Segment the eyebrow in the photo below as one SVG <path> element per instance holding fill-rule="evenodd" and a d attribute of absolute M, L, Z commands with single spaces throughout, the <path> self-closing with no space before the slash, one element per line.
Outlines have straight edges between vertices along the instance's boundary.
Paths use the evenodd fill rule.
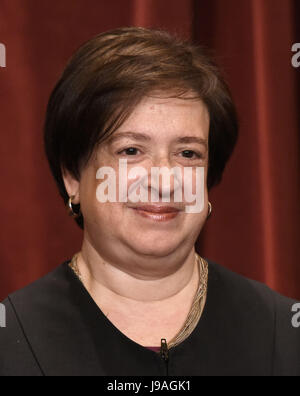
<path fill-rule="evenodd" d="M 142 133 L 132 132 L 118 132 L 120 133 L 115 133 L 109 138 L 109 142 L 112 142 L 118 140 L 122 138 L 131 138 L 136 140 L 145 141 L 151 141 L 151 137 L 148 135 Z"/>
<path fill-rule="evenodd" d="M 146 134 L 142 133 L 132 132 L 119 132 L 121 133 L 117 133 L 113 134 L 109 139 L 110 144 L 111 143 L 122 138 L 131 138 L 140 141 L 148 141 L 148 142 L 152 140 L 150 136 Z M 203 145 L 207 148 L 207 141 L 204 139 L 199 137 L 193 136 L 183 136 L 176 139 L 175 138 L 175 143 L 184 143 L 182 144 L 191 143 L 197 143 Z"/>

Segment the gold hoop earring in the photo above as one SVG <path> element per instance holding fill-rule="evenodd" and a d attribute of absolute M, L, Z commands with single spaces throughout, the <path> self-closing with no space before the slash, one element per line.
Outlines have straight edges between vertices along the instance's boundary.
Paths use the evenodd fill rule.
<path fill-rule="evenodd" d="M 208 212 L 207 219 L 211 216 L 212 212 L 212 205 L 209 201 L 208 204 Z"/>
<path fill-rule="evenodd" d="M 74 212 L 73 206 L 72 202 L 75 197 L 73 194 L 69 199 L 68 202 L 67 206 L 69 211 L 69 215 L 74 218 L 74 219 L 79 217 L 80 213 L 80 212 L 78 213 Z"/>

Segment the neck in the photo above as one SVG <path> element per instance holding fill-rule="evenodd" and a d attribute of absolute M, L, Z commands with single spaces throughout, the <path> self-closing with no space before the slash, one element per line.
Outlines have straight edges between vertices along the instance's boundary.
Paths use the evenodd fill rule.
<path fill-rule="evenodd" d="M 127 255 L 124 260 L 124 255 L 119 255 L 123 258 L 101 254 L 90 244 L 88 240 L 84 240 L 82 249 L 78 256 L 77 263 L 82 279 L 87 289 L 98 303 L 107 299 L 121 302 L 148 303 L 164 302 L 168 303 L 181 301 L 194 295 L 198 287 L 199 278 L 198 267 L 195 257 L 195 252 L 194 248 L 186 252 L 175 252 L 165 257 L 141 256 L 137 258 L 135 254 L 131 258 Z M 126 261 L 132 264 L 126 266 Z M 139 262 L 137 267 L 133 264 Z M 136 268 L 140 269 L 135 271 Z"/>

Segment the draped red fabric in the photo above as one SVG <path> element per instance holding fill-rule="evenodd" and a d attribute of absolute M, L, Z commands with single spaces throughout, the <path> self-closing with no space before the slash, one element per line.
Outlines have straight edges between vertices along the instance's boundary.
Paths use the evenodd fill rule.
<path fill-rule="evenodd" d="M 285 295 L 300 299 L 300 242 L 299 235 L 300 213 L 299 142 L 300 138 L 299 95 L 300 69 L 292 67 L 292 45 L 300 40 L 300 31 L 296 21 L 300 11 L 299 1 L 295 0 L 84 0 L 71 1 L 0 0 L 0 42 L 6 46 L 6 68 L 0 68 L 0 121 L 1 133 L 0 156 L 1 182 L 0 279 L 0 299 L 45 274 L 80 249 L 82 232 L 67 215 L 49 171 L 43 150 L 42 133 L 45 111 L 49 94 L 71 54 L 85 41 L 100 32 L 117 27 L 130 25 L 163 28 L 177 33 L 211 49 L 222 67 L 233 92 L 240 118 L 240 138 L 235 152 L 224 174 L 222 183 L 210 192 L 210 199 L 213 205 L 213 214 L 199 238 L 199 249 L 202 255 L 246 276 L 264 282 Z"/>

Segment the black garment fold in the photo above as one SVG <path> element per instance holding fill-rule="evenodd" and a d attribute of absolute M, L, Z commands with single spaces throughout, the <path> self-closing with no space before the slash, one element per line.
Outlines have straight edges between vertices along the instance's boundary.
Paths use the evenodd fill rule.
<path fill-rule="evenodd" d="M 168 368 L 159 354 L 144 347 L 131 340 L 113 325 L 98 307 L 66 262 L 46 276 L 23 289 L 12 294 L 3 302 L 7 313 L 6 328 L 0 328 L 0 376 L 165 376 L 167 372 L 171 376 L 300 376 L 300 330 L 292 326 L 292 307 L 296 302 L 274 292 L 264 285 L 238 275 L 207 259 L 209 266 L 208 295 L 202 318 L 190 336 L 179 345 L 169 350 Z"/>

